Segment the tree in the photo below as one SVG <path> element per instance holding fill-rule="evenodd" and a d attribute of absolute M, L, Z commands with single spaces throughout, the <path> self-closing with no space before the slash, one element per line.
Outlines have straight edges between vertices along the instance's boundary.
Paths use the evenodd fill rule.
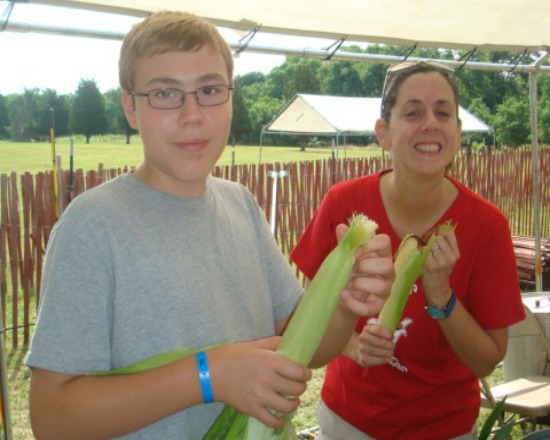
<path fill-rule="evenodd" d="M 539 75 L 538 78 L 539 103 L 538 110 L 538 133 L 540 142 L 545 143 L 550 143 L 550 75 Z"/>
<path fill-rule="evenodd" d="M 0 139 L 7 139 L 9 136 L 8 128 L 10 123 L 10 119 L 5 97 L 0 93 Z"/>
<path fill-rule="evenodd" d="M 497 137 L 497 141 L 502 144 L 512 146 L 519 146 L 530 142 L 530 114 L 529 105 L 526 100 L 519 100 L 509 96 L 503 103 L 498 106 L 495 118 L 495 126 Z"/>
<path fill-rule="evenodd" d="M 238 75 L 235 79 L 235 84 L 242 88 L 242 87 L 251 86 L 252 84 L 263 83 L 266 81 L 266 75 L 260 72 L 250 72 L 243 75 Z"/>
<path fill-rule="evenodd" d="M 383 85 L 387 68 L 387 66 L 380 64 L 370 64 L 366 63 L 362 64 L 360 62 L 358 68 L 362 84 L 361 89 L 363 96 L 370 97 L 381 97 Z"/>
<path fill-rule="evenodd" d="M 130 143 L 131 136 L 137 134 L 137 130 L 130 126 L 123 109 L 120 99 L 121 89 L 117 88 L 108 91 L 104 96 L 105 101 L 106 113 L 108 120 L 108 125 L 110 123 L 109 132 L 114 133 L 124 134 L 126 139 L 126 144 L 129 145 Z"/>
<path fill-rule="evenodd" d="M 263 86 L 260 91 L 262 93 L 257 97 L 261 99 L 266 98 L 271 98 L 281 100 L 285 100 L 284 93 L 284 89 L 285 85 L 288 81 L 289 74 L 288 69 L 288 59 L 281 65 L 276 67 L 269 73 Z M 246 96 L 245 89 L 243 86 L 243 92 Z M 256 85 L 255 83 L 252 87 Z"/>
<path fill-rule="evenodd" d="M 321 80 L 324 93 L 329 95 L 342 96 L 363 96 L 361 79 L 358 72 L 355 68 L 353 63 L 349 61 L 333 61 L 325 68 L 325 72 L 320 72 Z"/>
<path fill-rule="evenodd" d="M 494 118 L 492 114 L 491 116 L 490 110 L 484 102 L 482 97 L 478 97 L 473 99 L 468 109 L 473 115 L 477 117 L 481 120 L 486 122 L 489 126 L 494 127 Z M 487 135 L 487 133 L 475 133 L 468 136 L 472 142 L 481 142 L 485 145 L 485 138 Z"/>
<path fill-rule="evenodd" d="M 39 140 L 38 133 L 37 103 L 38 89 L 24 89 L 23 94 L 16 94 L 8 96 L 8 110 L 11 117 L 11 121 L 9 129 L 11 139 L 15 141 L 22 141 Z"/>
<path fill-rule="evenodd" d="M 321 65 L 320 60 L 310 60 L 299 58 L 295 58 L 291 61 L 290 68 L 291 76 L 287 77 L 286 82 L 283 88 L 283 95 L 287 101 L 298 93 L 317 94 L 321 93 L 321 84 L 317 75 L 317 70 Z"/>
<path fill-rule="evenodd" d="M 543 97 L 540 101 L 539 111 L 538 116 L 538 133 L 540 142 L 546 144 L 550 143 L 550 97 Z"/>
<path fill-rule="evenodd" d="M 116 133 L 123 133 L 126 139 L 125 143 L 128 145 L 130 144 L 130 140 L 132 135 L 138 134 L 138 130 L 134 129 L 129 123 L 127 119 L 122 106 L 119 101 L 119 105 L 116 107 L 114 124 L 117 129 Z"/>
<path fill-rule="evenodd" d="M 271 121 L 274 115 L 282 108 L 285 103 L 283 100 L 279 100 L 272 98 L 264 98 L 254 103 L 250 108 L 249 113 L 252 123 L 253 130 L 252 135 L 252 139 L 256 140 L 259 144 L 262 128 Z"/>
<path fill-rule="evenodd" d="M 104 133 L 107 128 L 107 123 L 104 100 L 94 80 L 81 80 L 80 82 L 73 101 L 70 114 L 69 125 L 71 132 L 85 135 L 87 145 L 91 136 Z"/>
<path fill-rule="evenodd" d="M 252 123 L 240 88 L 236 83 L 233 92 L 233 101 L 232 99 L 233 110 L 230 134 L 230 139 L 233 146 L 238 142 L 240 142 L 250 134 L 252 130 Z"/>
<path fill-rule="evenodd" d="M 49 140 L 49 135 L 51 123 L 51 109 L 53 109 L 54 125 L 54 130 L 55 136 L 65 136 L 69 134 L 68 122 L 69 120 L 69 100 L 67 96 L 58 96 L 56 91 L 52 89 L 46 89 L 37 96 L 37 129 L 41 137 L 46 136 Z"/>
<path fill-rule="evenodd" d="M 495 112 L 499 102 L 495 93 L 496 83 L 500 80 L 495 72 L 489 72 L 474 70 L 460 70 L 457 74 L 458 82 L 457 80 L 458 91 L 460 98 L 460 104 L 469 109 L 473 101 L 481 99 L 481 101 L 490 112 Z"/>

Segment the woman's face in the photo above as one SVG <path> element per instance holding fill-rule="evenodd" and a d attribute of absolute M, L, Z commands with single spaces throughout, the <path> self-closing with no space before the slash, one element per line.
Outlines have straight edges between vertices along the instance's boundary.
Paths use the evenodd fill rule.
<path fill-rule="evenodd" d="M 392 110 L 389 124 L 379 118 L 376 124 L 376 132 L 382 148 L 392 153 L 392 161 L 394 170 L 406 169 L 420 174 L 438 174 L 443 173 L 460 147 L 461 131 L 461 123 L 458 119 L 456 101 L 451 87 L 445 78 L 440 73 L 431 71 L 413 74 L 402 83 L 398 93 L 396 103 Z"/>

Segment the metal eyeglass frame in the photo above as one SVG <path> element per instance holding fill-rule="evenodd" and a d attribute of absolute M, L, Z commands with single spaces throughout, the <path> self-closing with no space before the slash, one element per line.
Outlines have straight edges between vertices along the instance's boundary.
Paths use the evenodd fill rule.
<path fill-rule="evenodd" d="M 173 88 L 169 87 L 152 89 L 147 92 L 143 92 L 133 91 L 129 92 L 130 95 L 140 97 L 147 97 L 150 107 L 159 110 L 169 110 L 178 109 L 182 107 L 185 101 L 186 95 L 195 95 L 196 100 L 199 105 L 205 107 L 211 107 L 221 105 L 230 100 L 230 92 L 235 88 L 226 84 L 215 84 L 213 85 L 205 86 L 197 88 L 196 90 L 187 92 L 177 88 Z M 155 105 L 151 102 L 151 96 L 154 99 L 155 94 L 164 91 L 169 91 L 173 93 L 177 96 L 179 96 L 179 101 L 174 99 L 174 103 L 175 105 L 166 107 Z M 205 104 L 201 101 L 201 97 L 208 96 L 199 94 L 206 89 L 219 89 L 225 91 L 225 95 L 222 101 L 211 104 Z M 221 90 L 220 93 L 224 93 Z"/>

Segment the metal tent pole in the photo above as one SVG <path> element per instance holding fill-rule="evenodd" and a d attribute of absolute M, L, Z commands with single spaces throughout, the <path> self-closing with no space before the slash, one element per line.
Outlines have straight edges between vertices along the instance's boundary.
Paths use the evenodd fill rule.
<path fill-rule="evenodd" d="M 532 154 L 532 171 L 533 193 L 533 205 L 534 221 L 533 225 L 535 240 L 535 281 L 536 291 L 542 292 L 542 269 L 541 248 L 540 209 L 540 170 L 539 149 L 537 123 L 537 87 L 536 72 L 529 72 L 530 102 L 531 124 Z"/>

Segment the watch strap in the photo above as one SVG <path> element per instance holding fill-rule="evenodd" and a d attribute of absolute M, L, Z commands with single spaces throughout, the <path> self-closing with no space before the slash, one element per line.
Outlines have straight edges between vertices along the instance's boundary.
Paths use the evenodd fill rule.
<path fill-rule="evenodd" d="M 455 306 L 457 301 L 456 296 L 454 289 L 451 289 L 451 296 L 446 306 L 442 307 L 435 305 L 427 303 L 425 307 L 426 312 L 434 319 L 444 319 L 450 316 Z"/>

